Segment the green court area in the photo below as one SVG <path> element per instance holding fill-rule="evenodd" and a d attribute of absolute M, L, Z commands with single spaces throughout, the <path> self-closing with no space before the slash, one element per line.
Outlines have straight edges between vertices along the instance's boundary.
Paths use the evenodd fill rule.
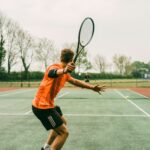
<path fill-rule="evenodd" d="M 60 105 L 68 121 L 68 126 L 70 133 L 69 137 L 62 150 L 150 150 L 150 99 L 140 94 L 135 92 L 128 89 L 108 89 L 104 94 L 100 95 L 92 91 L 83 89 L 75 88 L 64 88 L 56 98 L 56 104 Z M 31 108 L 31 102 L 34 96 L 37 89 L 19 89 L 10 91 L 0 92 L 0 150 L 39 150 L 47 137 L 48 133 L 39 122 L 32 113 Z"/>

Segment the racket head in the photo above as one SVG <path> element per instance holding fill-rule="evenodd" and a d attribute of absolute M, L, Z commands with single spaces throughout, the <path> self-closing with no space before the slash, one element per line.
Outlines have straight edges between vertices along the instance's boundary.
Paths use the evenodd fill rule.
<path fill-rule="evenodd" d="M 91 41 L 94 34 L 95 27 L 93 19 L 89 17 L 85 18 L 81 24 L 79 31 L 78 38 L 79 45 L 81 45 L 81 47 L 84 47 L 89 44 L 90 40 Z"/>
<path fill-rule="evenodd" d="M 88 45 L 90 41 L 91 41 L 94 34 L 95 26 L 93 19 L 89 17 L 88 17 L 84 19 L 81 24 L 80 27 L 78 35 L 78 42 L 76 50 L 75 55 L 73 62 L 76 63 L 78 57 L 81 52 L 84 48 L 84 47 Z"/>

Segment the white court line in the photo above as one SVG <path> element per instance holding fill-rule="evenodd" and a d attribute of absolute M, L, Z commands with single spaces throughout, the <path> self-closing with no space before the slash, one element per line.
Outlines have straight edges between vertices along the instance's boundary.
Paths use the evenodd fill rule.
<path fill-rule="evenodd" d="M 130 99 L 125 96 L 120 92 L 117 90 L 114 91 L 117 93 L 129 102 L 142 112 L 147 116 L 150 117 L 150 114 L 148 113 L 136 104 L 130 100 Z"/>
<path fill-rule="evenodd" d="M 27 115 L 31 113 L 33 111 L 31 110 L 28 111 L 23 114 L 26 115 Z"/>
<path fill-rule="evenodd" d="M 123 117 L 121 118 L 126 117 L 142 117 L 147 118 L 145 117 L 149 118 L 149 116 L 143 115 L 119 115 L 107 114 L 109 115 L 105 114 L 107 115 L 103 114 L 105 115 L 97 114 L 64 114 L 65 116 L 72 117 L 117 117 L 115 118 L 119 117 Z M 33 116 L 33 114 L 27 114 L 29 115 L 23 114 L 14 114 L 4 113 L 0 113 L 0 116 Z"/>
<path fill-rule="evenodd" d="M 28 116 L 22 113 L 18 114 L 20 113 L 15 114 L 17 113 L 12 114 L 14 113 L 9 114 L 11 113 L 0 113 L 0 116 Z"/>
<path fill-rule="evenodd" d="M 117 115 L 109 114 L 103 114 L 105 115 L 97 114 L 63 114 L 66 116 L 73 116 L 86 117 L 148 117 L 144 115 L 119 115 L 115 114 Z"/>
<path fill-rule="evenodd" d="M 3 94 L 0 94 L 0 96 L 10 95 L 14 94 L 23 93 L 31 90 L 35 90 L 33 89 L 29 89 L 27 90 L 21 90 L 14 92 L 7 93 Z"/>
<path fill-rule="evenodd" d="M 64 95 L 68 95 L 69 93 L 70 92 L 66 92 L 62 94 L 57 96 L 56 99 L 56 100 L 64 96 Z"/>
<path fill-rule="evenodd" d="M 146 96 L 136 92 L 129 89 L 125 89 L 127 90 L 140 96 L 145 97 L 145 98 L 150 99 L 150 98 Z"/>
<path fill-rule="evenodd" d="M 21 90 L 14 92 L 2 94 L 0 94 L 0 96 L 10 95 L 14 94 L 23 93 L 25 92 L 35 90 L 33 89 L 29 89 L 25 90 L 26 89 L 22 90 Z M 30 113 L 31 111 L 29 113 L 29 111 L 25 113 L 26 115 Z M 7 113 L 6 112 L 6 114 L 7 114 Z"/>
<path fill-rule="evenodd" d="M 66 92 L 56 97 L 56 100 L 64 96 L 65 95 L 69 94 L 69 92 Z M 33 111 L 31 110 L 28 111 L 23 114 L 26 115 L 27 115 L 31 113 Z"/>

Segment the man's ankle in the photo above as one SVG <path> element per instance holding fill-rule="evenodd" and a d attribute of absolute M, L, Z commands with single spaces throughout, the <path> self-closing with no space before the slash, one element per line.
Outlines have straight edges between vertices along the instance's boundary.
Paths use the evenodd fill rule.
<path fill-rule="evenodd" d="M 41 148 L 44 148 L 40 150 L 50 150 L 50 145 L 46 143 L 45 143 L 43 147 Z"/>

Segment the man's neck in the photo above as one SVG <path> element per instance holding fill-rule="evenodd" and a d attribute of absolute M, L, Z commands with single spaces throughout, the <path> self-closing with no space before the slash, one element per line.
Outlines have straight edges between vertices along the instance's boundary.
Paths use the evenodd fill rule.
<path fill-rule="evenodd" d="M 65 68 L 67 64 L 68 63 L 61 62 L 62 67 Z"/>

